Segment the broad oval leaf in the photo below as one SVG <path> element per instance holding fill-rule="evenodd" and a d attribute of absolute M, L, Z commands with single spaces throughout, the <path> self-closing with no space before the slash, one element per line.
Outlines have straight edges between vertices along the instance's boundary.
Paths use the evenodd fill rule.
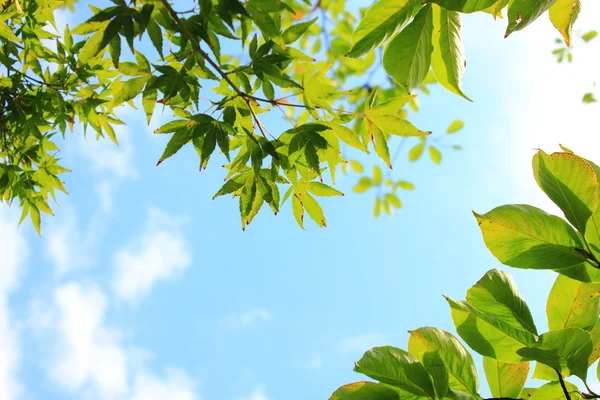
<path fill-rule="evenodd" d="M 487 357 L 483 357 L 483 364 L 484 370 L 489 387 L 493 397 L 498 398 L 518 398 L 523 388 L 528 376 L 530 368 L 530 362 L 510 363 L 506 363 Z"/>
<path fill-rule="evenodd" d="M 520 295 L 516 284 L 512 278 L 508 273 L 494 269 L 489 271 L 473 286 L 467 292 L 466 298 L 469 304 L 479 311 L 519 329 L 525 330 L 536 336 L 537 332 L 532 315 L 528 306 L 524 300 Z"/>
<path fill-rule="evenodd" d="M 384 53 L 383 60 L 383 64 L 386 71 L 397 83 L 409 92 L 411 89 L 419 86 L 429 71 L 431 62 L 433 24 L 432 5 L 425 5 L 415 17 L 411 23 L 392 39 Z"/>
<path fill-rule="evenodd" d="M 410 335 L 408 345 L 409 352 L 422 362 L 424 354 L 433 351 L 438 351 L 447 369 L 449 377 L 449 386 L 453 391 L 466 393 L 477 398 L 479 386 L 477 372 L 472 356 L 456 337 L 449 333 L 438 328 L 424 327 L 413 331 L 409 331 Z"/>
<path fill-rule="evenodd" d="M 438 399 L 444 398 L 449 390 L 449 374 L 444 361 L 439 350 L 436 350 L 423 353 L 421 361 L 423 365 L 429 374 L 433 381 L 435 391 Z"/>
<path fill-rule="evenodd" d="M 355 371 L 366 375 L 381 382 L 397 387 L 413 394 L 433 399 L 435 398 L 435 391 L 430 377 L 424 367 L 415 357 L 403 350 L 390 346 L 374 347 L 366 352 L 360 360 L 355 365 Z"/>
<path fill-rule="evenodd" d="M 450 11 L 433 4 L 433 33 L 432 37 L 433 49 L 431 60 L 431 64 L 436 80 L 445 88 L 461 96 L 470 101 L 472 100 L 461 90 L 461 82 L 466 64 L 462 42 L 461 33 L 461 23 L 460 14 L 455 11 Z"/>
<path fill-rule="evenodd" d="M 584 249 L 584 244 L 577 234 L 566 222 L 535 207 L 527 205 L 504 205 L 496 208 L 485 214 L 474 213 L 480 227 L 486 245 L 493 255 L 502 263 L 516 268 L 551 269 L 558 270 L 578 265 L 585 261 L 586 257 L 575 249 Z"/>
<path fill-rule="evenodd" d="M 533 168 L 534 176 L 539 186 L 548 196 L 563 212 L 568 221 L 581 233 L 585 233 L 586 224 L 598 206 L 598 177 L 589 162 L 582 158 L 573 154 L 564 152 L 560 153 L 547 154 L 540 150 L 533 158 Z"/>
<path fill-rule="evenodd" d="M 549 329 L 554 330 L 571 327 L 584 329 L 589 331 L 596 325 L 600 312 L 600 283 L 586 283 L 571 279 L 563 275 L 559 275 L 556 280 L 551 290 L 547 301 L 546 312 Z"/>
<path fill-rule="evenodd" d="M 536 336 L 527 331 L 511 325 L 497 319 L 487 313 L 480 312 L 465 301 L 456 301 L 448 297 L 446 297 L 451 309 L 451 315 L 458 334 L 470 347 L 481 355 L 490 357 L 505 362 L 513 363 L 523 361 L 524 357 L 518 354 L 517 351 L 535 342 Z"/>
<path fill-rule="evenodd" d="M 418 9 L 419 3 L 414 0 L 381 0 L 375 2 L 366 12 L 352 36 L 352 47 L 346 56 L 356 58 L 363 56 L 368 53 L 386 41 L 403 28 Z"/>
<path fill-rule="evenodd" d="M 378 384 L 373 382 L 361 381 L 344 385 L 337 389 L 330 398 L 329 400 L 401 400 L 400 394 L 396 391 L 382 384 Z"/>
<path fill-rule="evenodd" d="M 560 383 L 558 382 L 550 382 L 538 388 L 534 389 L 530 389 L 533 393 L 531 397 L 523 397 L 531 400 L 565 400 L 565 395 Z M 564 381 L 565 385 L 567 389 L 570 393 L 578 392 L 579 391 L 578 387 L 570 382 Z"/>
<path fill-rule="evenodd" d="M 585 382 L 587 377 L 588 363 L 594 347 L 590 333 L 579 328 L 567 328 L 559 330 L 553 330 L 541 335 L 537 342 L 519 350 L 518 354 L 529 360 L 533 360 L 544 364 L 558 371 L 565 376 L 576 375 Z"/>

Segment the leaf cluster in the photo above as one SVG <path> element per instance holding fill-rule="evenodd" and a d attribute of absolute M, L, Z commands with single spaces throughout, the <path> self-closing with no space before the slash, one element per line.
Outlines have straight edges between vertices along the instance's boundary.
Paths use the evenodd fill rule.
<path fill-rule="evenodd" d="M 539 333 L 529 308 L 509 274 L 495 269 L 489 271 L 467 291 L 465 301 L 446 297 L 458 336 L 474 351 L 483 356 L 483 368 L 490 391 L 494 399 L 556 399 L 599 398 L 588 386 L 588 369 L 600 358 L 600 283 L 599 188 L 600 168 L 594 163 L 576 155 L 564 146 L 563 152 L 547 154 L 540 150 L 533 158 L 533 174 L 540 188 L 563 211 L 564 219 L 529 205 L 503 205 L 483 214 L 474 213 L 486 245 L 493 255 L 503 264 L 517 268 L 554 270 L 559 274 L 548 296 L 546 311 L 549 330 Z M 377 347 L 367 351 L 355 365 L 355 370 L 378 382 L 362 381 L 340 387 L 332 396 L 331 400 L 402 399 L 482 399 L 479 389 L 479 377 L 471 354 L 453 334 L 436 328 L 424 327 L 410 332 L 407 351 L 389 346 Z M 539 388 L 524 388 L 534 361 L 533 378 L 548 381 Z M 584 384 L 582 389 L 569 380 L 574 376 Z"/>
<path fill-rule="evenodd" d="M 388 168 L 392 167 L 390 144 L 396 135 L 402 144 L 407 137 L 418 138 L 407 157 L 417 160 L 426 148 L 433 162 L 439 163 L 443 155 L 428 131 L 414 126 L 408 119 L 408 111 L 419 109 L 413 91 L 429 92 L 428 85 L 436 83 L 469 100 L 460 83 L 466 66 L 461 34 L 460 14 L 481 11 L 498 16 L 507 8 L 509 34 L 525 27 L 546 10 L 568 44 L 580 8 L 549 0 L 438 0 L 424 3 L 412 0 L 377 0 L 358 21 L 344 1 L 323 0 L 313 4 L 308 0 L 198 0 L 190 10 L 181 10 L 167 0 L 114 1 L 105 8 L 90 7 L 92 15 L 77 27 L 58 32 L 54 16 L 59 7 L 73 8 L 73 2 L 38 1 L 3 2 L 0 6 L 0 180 L 1 200 L 10 204 L 15 198 L 40 232 L 40 212 L 52 213 L 48 198 L 65 189 L 59 175 L 68 170 L 59 164 L 58 149 L 52 138 L 79 124 L 99 138 L 106 137 L 118 144 L 115 126 L 124 123 L 115 114 L 119 107 L 141 105 L 149 123 L 157 106 L 169 110 L 173 118 L 155 132 L 171 136 L 158 165 L 188 145 L 196 149 L 203 170 L 219 152 L 226 160 L 226 182 L 217 195 L 230 194 L 238 200 L 242 229 L 253 220 L 265 203 L 276 214 L 289 197 L 296 221 L 303 227 L 305 213 L 319 226 L 327 225 L 316 197 L 342 194 L 333 188 L 338 167 L 347 165 L 346 149 L 367 153 L 374 151 Z M 391 190 L 378 196 L 381 210 L 389 211 L 402 205 L 394 190 L 398 184 L 385 180 Z M 266 115 L 273 112 L 288 120 L 290 127 L 277 132 L 269 128 Z M 374 84 L 382 65 L 389 80 Z M 324 195 L 308 189 L 321 185 L 329 187 Z M 155 51 L 140 51 L 139 41 L 150 44 Z M 331 186 L 323 182 L 324 174 L 330 178 Z M 384 46 L 378 57 L 375 50 Z"/>

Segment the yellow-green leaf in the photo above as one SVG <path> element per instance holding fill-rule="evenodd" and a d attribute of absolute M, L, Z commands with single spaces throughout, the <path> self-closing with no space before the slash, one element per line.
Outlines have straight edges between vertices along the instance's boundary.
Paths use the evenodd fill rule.
<path fill-rule="evenodd" d="M 572 27 L 578 17 L 581 7 L 581 2 L 578 0 L 558 0 L 549 8 L 549 16 L 551 21 L 554 26 L 562 35 L 567 46 L 570 46 L 572 33 Z"/>

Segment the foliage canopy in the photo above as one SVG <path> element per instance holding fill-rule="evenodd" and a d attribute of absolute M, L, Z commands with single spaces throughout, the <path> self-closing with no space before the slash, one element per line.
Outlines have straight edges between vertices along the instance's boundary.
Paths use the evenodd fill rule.
<path fill-rule="evenodd" d="M 343 195 L 322 179 L 327 174 L 333 185 L 339 165 L 345 171 L 350 160 L 344 148 L 367 153 L 373 150 L 390 169 L 395 158 L 389 147 L 394 136 L 417 140 L 407 155 L 412 162 L 427 151 L 434 164 L 442 161 L 439 138 L 431 138 L 429 130 L 417 127 L 407 120 L 407 107 L 417 110 L 415 89 L 428 94 L 427 85 L 437 82 L 459 96 L 469 100 L 460 83 L 466 65 L 461 36 L 461 14 L 481 11 L 498 18 L 506 8 L 507 36 L 526 27 L 546 11 L 566 42 L 570 44 L 572 27 L 581 8 L 579 0 L 434 0 L 427 2 L 412 0 L 377 0 L 366 10 L 358 23 L 356 13 L 343 1 L 322 0 L 313 4 L 308 0 L 200 0 L 175 6 L 167 0 L 114 1 L 104 8 L 90 7 L 93 15 L 79 26 L 58 31 L 54 14 L 62 7 L 74 8 L 74 1 L 36 0 L 0 1 L 0 199 L 9 203 L 16 200 L 40 232 L 40 212 L 52 214 L 49 198 L 67 190 L 59 176 L 68 170 L 60 165 L 55 137 L 77 124 L 117 143 L 114 126 L 123 123 L 115 112 L 120 106 L 141 104 L 149 122 L 157 105 L 169 109 L 175 117 L 154 132 L 171 136 L 158 164 L 165 162 L 185 145 L 193 145 L 200 159 L 200 169 L 206 169 L 217 151 L 227 159 L 225 183 L 214 196 L 230 195 L 238 199 L 242 228 L 246 227 L 266 203 L 275 214 L 288 199 L 297 223 L 303 228 L 305 213 L 321 227 L 327 223 L 317 197 Z M 414 184 L 382 174 L 376 165 L 371 176 L 362 176 L 355 188 L 356 193 L 379 187 L 374 214 L 403 206 L 397 189 L 411 190 Z M 275 110 L 289 120 L 290 128 L 282 132 L 270 132 L 263 115 Z M 385 84 L 372 86 L 370 81 L 381 64 L 390 78 Z M 455 120 L 447 130 L 453 134 L 463 123 Z M 362 174 L 363 166 L 351 161 L 352 169 Z M 145 43 L 152 44 L 153 51 L 139 51 Z M 353 85 L 351 81 L 367 76 L 366 82 Z"/>
<path fill-rule="evenodd" d="M 474 213 L 487 247 L 501 263 L 516 268 L 553 270 L 559 274 L 548 296 L 546 311 L 549 330 L 540 334 L 528 306 L 510 275 L 496 269 L 488 271 L 466 294 L 466 300 L 456 300 L 446 297 L 457 333 L 468 346 L 483 357 L 483 369 L 492 397 L 498 399 L 587 399 L 600 397 L 588 387 L 588 369 L 600 358 L 600 221 L 599 186 L 600 168 L 594 163 L 572 153 L 568 148 L 563 152 L 547 154 L 540 150 L 533 158 L 533 172 L 538 185 L 563 212 L 565 220 L 529 205 L 503 205 L 483 214 Z M 426 327 L 410 331 L 407 351 L 390 346 L 376 347 L 366 352 L 353 369 L 379 382 L 362 381 L 343 386 L 332 395 L 331 400 L 410 399 L 482 399 L 479 389 L 479 379 L 472 355 L 455 336 L 438 328 Z M 530 371 L 531 362 L 536 362 L 532 377 L 548 382 L 538 388 L 525 388 Z M 583 389 L 569 381 L 573 376 L 583 383 Z M 596 373 L 600 379 L 600 365 Z"/>

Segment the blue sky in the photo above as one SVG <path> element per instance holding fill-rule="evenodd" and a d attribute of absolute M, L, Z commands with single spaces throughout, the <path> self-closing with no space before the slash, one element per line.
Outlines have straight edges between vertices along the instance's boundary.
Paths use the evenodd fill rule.
<path fill-rule="evenodd" d="M 597 106 L 581 106 L 581 96 L 598 76 L 600 61 L 597 42 L 576 53 L 574 65 L 556 65 L 551 54 L 556 34 L 545 16 L 524 31 L 503 40 L 504 23 L 486 15 L 465 17 L 463 33 L 468 63 L 463 89 L 475 101 L 471 104 L 437 87 L 430 96 L 421 98 L 422 111 L 411 118 L 418 127 L 442 134 L 449 122 L 462 118 L 467 126 L 449 142 L 464 145 L 463 152 L 445 152 L 441 167 L 425 158 L 413 164 L 401 158 L 394 166 L 394 176 L 412 181 L 418 189 L 403 196 L 404 208 L 391 217 L 372 218 L 373 195 L 351 193 L 355 175 L 340 179 L 339 186 L 348 196 L 323 201 L 329 227 L 321 229 L 310 223 L 304 232 L 296 226 L 288 206 L 276 217 L 265 211 L 242 233 L 236 203 L 227 198 L 210 200 L 224 178 L 215 159 L 209 169 L 199 173 L 196 153 L 188 147 L 158 167 L 154 167 L 167 139 L 151 134 L 170 115 L 158 111 L 148 128 L 140 111 L 122 110 L 127 125 L 118 128 L 119 148 L 106 141 L 84 140 L 80 129 L 68 135 L 61 152 L 65 165 L 74 171 L 65 177 L 70 196 L 60 196 L 55 218 L 45 218 L 41 239 L 27 223 L 17 229 L 18 210 L 0 206 L 0 399 L 130 399 L 275 400 L 326 399 L 339 385 L 363 378 L 352 372 L 353 363 L 371 346 L 386 344 L 405 347 L 409 329 L 433 325 L 454 332 L 443 294 L 462 299 L 466 290 L 491 268 L 505 269 L 486 250 L 470 210 L 483 212 L 505 203 L 530 203 L 559 214 L 538 189 L 531 175 L 530 161 L 536 147 L 555 152 L 560 142 L 593 160 L 600 160 Z M 552 273 L 510 270 L 532 309 L 541 332 L 545 327 L 545 297 L 555 277 Z M 600 16 L 600 7 L 589 0 L 583 2 L 581 31 Z M 273 129 L 287 129 L 283 122 Z M 68 16 L 73 22 L 84 16 Z"/>

